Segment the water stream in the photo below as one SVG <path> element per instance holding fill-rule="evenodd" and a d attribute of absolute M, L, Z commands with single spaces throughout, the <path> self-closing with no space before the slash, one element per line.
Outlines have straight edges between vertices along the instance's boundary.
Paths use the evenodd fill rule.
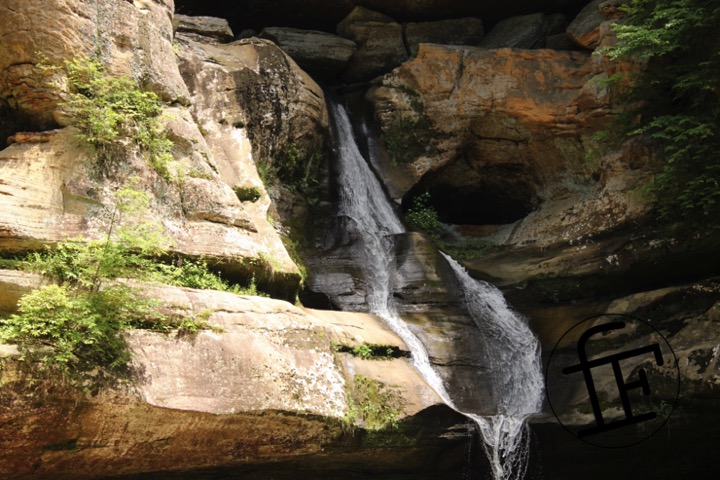
<path fill-rule="evenodd" d="M 446 256 L 462 287 L 467 308 L 487 343 L 489 370 L 493 372 L 492 393 L 497 402 L 497 413 L 492 416 L 482 416 L 466 412 L 461 412 L 474 420 L 483 439 L 484 446 L 496 480 L 520 480 L 524 477 L 527 466 L 529 437 L 526 424 L 527 417 L 541 409 L 543 384 L 540 371 L 539 344 L 523 320 L 510 310 L 500 292 L 489 284 L 474 281 L 458 263 Z M 383 319 L 391 330 L 401 337 L 411 351 L 414 366 L 447 405 L 457 410 L 442 380 L 431 364 L 424 345 L 397 313 L 391 294 L 391 276 L 395 261 L 393 245 L 395 236 L 405 233 L 405 229 L 377 178 L 360 152 L 354 138 L 351 122 L 342 105 L 330 104 L 337 145 L 337 180 L 339 199 L 339 215 L 345 219 L 345 229 L 359 244 L 357 261 L 365 276 L 368 310 Z"/>
<path fill-rule="evenodd" d="M 391 269 L 394 262 L 393 247 L 394 236 L 405 233 L 405 229 L 389 201 L 382 187 L 360 152 L 353 136 L 352 125 L 344 108 L 336 104 L 330 104 L 335 126 L 338 152 L 337 157 L 337 171 L 339 202 L 339 215 L 346 218 L 345 228 L 359 240 L 360 245 L 358 263 L 362 267 L 366 282 L 368 308 L 370 312 L 381 317 L 392 331 L 402 338 L 412 353 L 412 360 L 415 367 L 428 383 L 449 406 L 453 404 L 441 379 L 430 363 L 425 347 L 399 316 L 392 301 L 390 289 L 390 281 Z"/>
<path fill-rule="evenodd" d="M 497 413 L 492 416 L 481 416 L 464 412 L 477 423 L 483 438 L 485 448 L 496 480 L 522 479 L 527 468 L 529 453 L 529 433 L 526 421 L 529 416 L 540 411 L 542 406 L 544 382 L 541 371 L 540 348 L 539 342 L 524 320 L 511 310 L 500 291 L 489 283 L 473 279 L 460 264 L 443 253 L 462 286 L 466 306 L 486 342 L 488 368 L 492 375 L 492 394 L 497 403 Z"/>

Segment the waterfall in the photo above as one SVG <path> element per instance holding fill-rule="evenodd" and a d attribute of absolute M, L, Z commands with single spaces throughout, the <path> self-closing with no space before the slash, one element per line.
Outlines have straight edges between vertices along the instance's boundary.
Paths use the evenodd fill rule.
<path fill-rule="evenodd" d="M 479 429 L 495 480 L 513 480 L 522 478 L 526 470 L 529 438 L 526 417 L 540 410 L 542 399 L 542 382 L 539 359 L 539 344 L 523 320 L 510 310 L 500 292 L 489 284 L 474 281 L 459 264 L 445 255 L 462 286 L 468 310 L 483 335 L 487 338 L 490 368 L 496 375 L 493 379 L 493 394 L 498 404 L 497 415 L 486 417 L 460 411 L 474 420 Z M 393 237 L 406 232 L 379 181 L 360 152 L 354 138 L 351 123 L 342 105 L 330 104 L 337 142 L 337 170 L 339 202 L 339 215 L 345 219 L 345 228 L 360 244 L 357 261 L 365 275 L 368 309 L 385 321 L 389 328 L 403 340 L 411 351 L 413 364 L 417 370 L 448 406 L 457 410 L 440 377 L 431 365 L 424 345 L 399 316 L 392 300 L 390 280 L 394 262 Z"/>
<path fill-rule="evenodd" d="M 527 468 L 530 436 L 526 421 L 529 416 L 541 410 L 543 398 L 543 382 L 541 367 L 539 342 L 524 320 L 509 308 L 501 292 L 495 287 L 485 282 L 472 279 L 463 267 L 443 253 L 461 284 L 468 310 L 486 341 L 488 366 L 492 374 L 492 393 L 497 403 L 497 413 L 492 416 L 481 416 L 465 413 L 477 423 L 483 439 L 486 452 L 493 470 L 495 480 L 523 479 Z"/>
<path fill-rule="evenodd" d="M 394 262 L 393 247 L 394 235 L 405 233 L 405 229 L 389 201 L 381 185 L 360 152 L 353 136 L 352 125 L 344 108 L 336 103 L 331 105 L 338 150 L 337 161 L 337 170 L 339 197 L 339 215 L 346 218 L 346 228 L 359 239 L 360 245 L 358 262 L 363 269 L 367 285 L 367 301 L 370 312 L 382 318 L 391 330 L 403 340 L 411 351 L 413 365 L 427 382 L 447 404 L 452 406 L 452 402 L 441 379 L 430 363 L 426 349 L 422 343 L 397 313 L 391 297 L 390 286 L 391 269 Z"/>

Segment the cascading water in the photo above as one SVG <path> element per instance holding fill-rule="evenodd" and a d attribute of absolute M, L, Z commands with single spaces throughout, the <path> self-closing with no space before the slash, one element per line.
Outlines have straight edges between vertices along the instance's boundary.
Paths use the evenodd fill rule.
<path fill-rule="evenodd" d="M 432 367 L 424 346 L 417 337 L 399 317 L 392 302 L 390 292 L 390 278 L 394 257 L 392 253 L 393 236 L 404 233 L 405 229 L 388 200 L 380 184 L 360 152 L 353 136 L 351 123 L 345 110 L 341 105 L 331 104 L 338 150 L 337 161 L 337 170 L 339 197 L 339 215 L 347 219 L 346 228 L 358 238 L 361 245 L 358 262 L 363 268 L 367 285 L 367 301 L 369 310 L 383 319 L 391 330 L 404 340 L 411 352 L 413 364 L 423 377 L 445 402 L 453 405 L 440 377 Z"/>
<path fill-rule="evenodd" d="M 480 330 L 487 344 L 487 359 L 490 371 L 494 373 L 491 383 L 498 410 L 494 416 L 481 416 L 465 413 L 475 420 L 481 432 L 495 480 L 523 479 L 527 468 L 529 449 L 529 433 L 526 421 L 529 416 L 541 410 L 543 397 L 543 381 L 540 365 L 540 344 L 523 319 L 510 309 L 500 291 L 488 283 L 471 278 L 463 267 L 447 255 L 443 254 L 462 286 L 467 309 Z"/>
<path fill-rule="evenodd" d="M 525 323 L 509 309 L 500 292 L 488 284 L 474 281 L 452 258 L 446 257 L 462 285 L 468 309 L 479 328 L 488 339 L 488 351 L 491 370 L 499 373 L 493 380 L 493 393 L 499 403 L 496 416 L 487 417 L 461 412 L 474 420 L 479 428 L 496 480 L 521 479 L 525 474 L 529 439 L 525 421 L 528 416 L 540 410 L 542 399 L 542 381 L 540 370 L 538 342 Z M 390 292 L 391 270 L 394 264 L 393 237 L 406 232 L 376 177 L 361 154 L 354 139 L 351 123 L 344 108 L 332 103 L 331 108 L 337 142 L 337 173 L 339 196 L 339 216 L 346 218 L 346 230 L 359 241 L 358 264 L 363 268 L 366 284 L 368 310 L 382 318 L 395 333 L 401 337 L 411 351 L 414 366 L 448 406 L 457 410 L 441 379 L 430 363 L 425 347 L 397 313 Z"/>

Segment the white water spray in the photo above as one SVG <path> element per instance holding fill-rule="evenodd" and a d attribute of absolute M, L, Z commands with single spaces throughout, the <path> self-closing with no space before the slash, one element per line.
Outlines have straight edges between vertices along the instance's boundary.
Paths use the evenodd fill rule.
<path fill-rule="evenodd" d="M 488 284 L 473 280 L 462 267 L 449 257 L 445 256 L 461 284 L 469 312 L 487 341 L 489 369 L 494 375 L 492 381 L 493 395 L 498 403 L 497 415 L 487 417 L 461 412 L 475 421 L 483 438 L 485 450 L 492 467 L 495 480 L 521 480 L 527 468 L 529 437 L 525 419 L 541 409 L 543 384 L 540 370 L 539 343 L 523 320 L 509 309 L 500 291 Z M 394 261 L 393 248 L 393 236 L 406 232 L 377 179 L 361 154 L 354 139 L 350 121 L 343 107 L 332 104 L 332 109 L 338 141 L 338 183 L 340 202 L 339 214 L 348 220 L 347 228 L 361 240 L 360 263 L 364 270 L 367 283 L 367 299 L 369 310 L 382 318 L 395 333 L 401 337 L 411 351 L 414 366 L 448 406 L 457 410 L 441 379 L 430 363 L 425 347 L 397 313 L 390 293 L 390 276 Z"/>
<path fill-rule="evenodd" d="M 411 351 L 413 364 L 426 381 L 449 406 L 453 405 L 441 379 L 430 363 L 427 352 L 423 344 L 398 315 L 391 299 L 390 288 L 390 276 L 394 258 L 392 245 L 395 235 L 405 233 L 405 229 L 389 202 L 383 189 L 360 152 L 353 137 L 352 126 L 345 109 L 339 105 L 331 104 L 338 141 L 338 164 L 339 214 L 349 220 L 347 228 L 357 234 L 362 243 L 360 264 L 364 270 L 367 283 L 367 301 L 369 310 L 383 319 L 391 330 L 403 340 Z"/>
<path fill-rule="evenodd" d="M 529 451 L 529 432 L 525 419 L 541 410 L 543 394 L 543 381 L 540 365 L 540 347 L 537 339 L 523 319 L 510 309 L 500 291 L 489 283 L 472 279 L 463 267 L 449 256 L 443 254 L 455 273 L 462 286 L 468 311 L 482 333 L 486 343 L 489 368 L 493 375 L 491 383 L 498 410 L 494 416 L 468 415 L 476 421 L 483 437 L 485 448 L 493 470 L 495 480 L 523 479 L 527 468 Z"/>

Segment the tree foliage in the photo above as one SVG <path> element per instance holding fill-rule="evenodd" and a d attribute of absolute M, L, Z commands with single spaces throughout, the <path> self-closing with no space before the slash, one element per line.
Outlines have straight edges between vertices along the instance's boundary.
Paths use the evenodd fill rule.
<path fill-rule="evenodd" d="M 611 58 L 633 57 L 647 61 L 647 69 L 631 78 L 631 87 L 626 98 L 629 107 L 625 116 L 625 134 L 648 138 L 655 144 L 662 167 L 650 189 L 661 217 L 670 220 L 677 218 L 701 220 L 716 217 L 720 211 L 720 81 L 720 0 L 634 0 L 624 8 L 627 15 L 624 20 L 616 25 L 617 44 L 607 50 Z"/>
<path fill-rule="evenodd" d="M 115 285 L 97 292 L 81 289 L 65 284 L 50 284 L 33 291 L 20 299 L 18 313 L 0 322 L 0 340 L 16 342 L 23 353 L 23 359 L 40 365 L 41 371 L 57 372 L 71 379 L 82 379 L 92 372 L 96 376 L 104 371 L 114 374 L 122 373 L 126 370 L 129 357 L 122 332 L 127 327 L 145 328 L 149 325 L 156 326 L 165 324 L 165 316 L 158 311 L 155 302 L 139 298 L 128 286 Z"/>

